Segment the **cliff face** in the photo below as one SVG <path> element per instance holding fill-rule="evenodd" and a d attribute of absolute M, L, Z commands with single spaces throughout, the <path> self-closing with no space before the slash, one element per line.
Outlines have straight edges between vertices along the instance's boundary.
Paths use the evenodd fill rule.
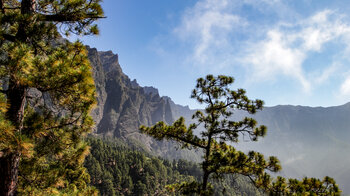
<path fill-rule="evenodd" d="M 96 88 L 97 100 L 97 105 L 94 109 L 91 114 L 97 125 L 101 120 L 103 116 L 103 111 L 107 95 L 106 93 L 105 86 L 105 77 L 103 68 L 101 60 L 96 49 L 90 49 L 88 46 L 87 48 L 89 52 L 89 59 L 91 63 L 93 71 L 93 76 Z"/>
<path fill-rule="evenodd" d="M 173 114 L 171 107 L 172 101 L 166 97 L 160 97 L 157 89 L 150 87 L 141 87 L 135 80 L 131 81 L 128 76 L 123 73 L 118 61 L 118 55 L 114 54 L 110 51 L 104 52 L 100 52 L 93 48 L 88 48 L 89 56 L 93 69 L 93 74 L 95 82 L 98 102 L 96 108 L 91 112 L 96 124 L 95 133 L 109 137 L 116 137 L 139 143 L 148 150 L 162 156 L 170 158 L 187 158 L 189 152 L 185 153 L 176 152 L 175 146 L 173 143 L 165 141 L 157 141 L 139 132 L 140 125 L 150 126 L 159 121 L 163 121 L 170 124 L 174 121 Z"/>

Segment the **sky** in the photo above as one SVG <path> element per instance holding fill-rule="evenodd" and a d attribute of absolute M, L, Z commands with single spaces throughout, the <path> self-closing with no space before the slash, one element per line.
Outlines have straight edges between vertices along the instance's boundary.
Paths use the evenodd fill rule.
<path fill-rule="evenodd" d="M 136 79 L 141 86 L 153 86 L 158 88 L 161 96 L 169 96 L 177 104 L 188 105 L 192 108 L 204 108 L 189 97 L 197 78 L 206 76 L 208 74 L 233 76 L 236 80 L 231 89 L 245 88 L 250 99 L 263 99 L 266 106 L 285 105 L 321 106 L 325 107 L 345 104 L 350 101 L 350 3 L 345 0 L 191 0 L 104 0 L 102 6 L 107 18 L 98 21 L 100 35 L 78 38 L 86 44 L 96 48 L 101 51 L 111 50 L 119 55 L 119 61 L 124 73 L 128 75 L 131 80 Z"/>

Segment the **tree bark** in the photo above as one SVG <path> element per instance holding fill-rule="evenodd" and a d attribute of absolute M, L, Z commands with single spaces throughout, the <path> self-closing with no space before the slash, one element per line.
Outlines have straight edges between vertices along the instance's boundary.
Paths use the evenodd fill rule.
<path fill-rule="evenodd" d="M 21 153 L 17 148 L 1 152 L 0 159 L 0 196 L 11 196 L 15 195 L 17 186 L 18 178 L 18 172 L 21 155 Z M 26 101 L 26 88 L 19 86 L 14 83 L 10 81 L 9 83 L 9 87 L 7 91 L 7 102 L 9 107 L 6 113 L 6 119 L 10 121 L 16 127 L 15 131 L 20 135 L 23 125 L 24 109 Z"/>
<path fill-rule="evenodd" d="M 207 191 L 207 186 L 210 173 L 208 170 L 209 160 L 211 152 L 211 145 L 212 139 L 212 135 L 213 134 L 209 133 L 208 138 L 208 143 L 206 149 L 205 159 L 203 163 L 203 178 L 201 190 L 203 191 Z"/>
<path fill-rule="evenodd" d="M 209 179 L 209 172 L 206 170 L 205 169 L 203 176 L 203 180 L 201 190 L 203 191 L 207 191 L 208 177 Z"/>
<path fill-rule="evenodd" d="M 21 14 L 29 14 L 33 13 L 36 7 L 36 0 L 22 0 L 21 3 Z"/>
<path fill-rule="evenodd" d="M 4 157 L 3 154 L 0 158 L 0 196 L 12 196 L 16 194 L 17 183 L 18 179 L 18 171 L 21 154 L 17 152 L 18 153 L 10 153 Z"/>

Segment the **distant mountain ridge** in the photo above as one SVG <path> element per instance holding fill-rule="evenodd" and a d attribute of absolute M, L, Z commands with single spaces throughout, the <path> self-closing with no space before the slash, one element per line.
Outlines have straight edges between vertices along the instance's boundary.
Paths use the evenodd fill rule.
<path fill-rule="evenodd" d="M 344 105 L 332 107 L 315 107 L 282 105 L 271 107 L 267 107 L 253 116 L 258 122 L 268 127 L 268 132 L 266 137 L 257 142 L 244 142 L 244 138 L 241 138 L 241 142 L 233 145 L 242 151 L 255 150 L 267 155 L 275 155 L 281 160 L 283 169 L 281 175 L 300 178 L 304 176 L 313 177 L 322 177 L 326 175 L 334 177 L 346 195 L 350 193 L 350 159 L 348 155 L 350 151 L 350 102 Z M 131 81 L 122 71 L 118 61 L 118 56 L 110 51 L 100 52 L 92 48 L 88 48 L 90 60 L 92 64 L 96 87 L 98 104 L 92 114 L 96 123 L 96 133 L 111 137 L 118 137 L 127 140 L 137 141 L 150 151 L 162 156 L 170 158 L 176 158 L 199 159 L 200 155 L 189 152 L 183 154 L 176 152 L 175 145 L 170 142 L 160 142 L 139 133 L 138 126 L 143 125 L 150 126 L 159 121 L 170 123 L 182 116 L 190 123 L 192 114 L 197 110 L 192 110 L 187 106 L 176 105 L 169 97 L 160 97 L 157 89 L 153 87 L 141 87 L 136 80 Z M 232 118 L 237 120 L 247 116 L 245 112 L 235 111 Z"/>
<path fill-rule="evenodd" d="M 306 176 L 322 178 L 328 176 L 335 178 L 340 187 L 343 191 L 344 195 L 350 195 L 350 158 L 349 154 L 350 150 L 350 102 L 343 105 L 330 107 L 313 107 L 303 106 L 281 105 L 270 107 L 266 107 L 254 115 L 250 115 L 241 111 L 235 111 L 231 119 L 239 120 L 247 116 L 253 117 L 259 124 L 268 126 L 267 136 L 261 139 L 257 142 L 246 142 L 242 136 L 239 143 L 231 144 L 238 149 L 244 151 L 254 150 L 261 152 L 265 155 L 276 156 L 281 160 L 282 166 L 282 173 L 278 174 L 283 176 L 295 178 L 301 178 Z M 174 115 L 175 119 L 183 115 L 187 121 L 191 121 L 190 117 L 195 111 L 183 107 Z"/>

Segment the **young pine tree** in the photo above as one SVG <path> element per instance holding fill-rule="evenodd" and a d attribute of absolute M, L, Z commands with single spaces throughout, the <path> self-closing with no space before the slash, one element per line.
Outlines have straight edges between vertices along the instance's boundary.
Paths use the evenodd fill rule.
<path fill-rule="evenodd" d="M 43 195 L 64 193 L 69 194 L 77 194 L 85 191 L 86 194 L 91 194 L 95 191 L 88 186 L 89 176 L 82 165 L 85 156 L 88 152 L 87 145 L 82 142 L 81 137 L 90 130 L 93 123 L 89 113 L 95 101 L 94 85 L 90 66 L 85 48 L 80 42 L 70 43 L 63 41 L 58 41 L 60 33 L 85 35 L 98 33 L 97 27 L 92 23 L 103 16 L 99 0 L 0 0 L 0 79 L 2 88 L 0 92 L 2 100 L 0 115 L 0 195 L 28 194 Z"/>
<path fill-rule="evenodd" d="M 242 110 L 247 112 L 252 115 L 263 108 L 263 101 L 259 100 L 249 100 L 245 94 L 245 90 L 239 89 L 236 91 L 230 89 L 229 85 L 233 83 L 233 78 L 220 75 L 216 77 L 209 75 L 204 78 L 198 78 L 196 87 L 190 97 L 195 99 L 200 103 L 206 105 L 204 112 L 198 111 L 191 117 L 198 122 L 194 123 L 187 127 L 182 117 L 173 123 L 173 125 L 167 125 L 163 122 L 159 122 L 155 125 L 151 127 L 140 126 L 140 131 L 160 140 L 167 139 L 176 141 L 181 143 L 183 148 L 190 148 L 201 149 L 204 155 L 201 165 L 203 174 L 201 182 L 194 181 L 177 184 L 169 187 L 170 190 L 178 189 L 184 194 L 189 194 L 210 195 L 214 193 L 208 179 L 218 179 L 222 178 L 227 174 L 240 174 L 249 178 L 258 187 L 272 195 L 312 194 L 319 193 L 334 195 L 339 194 L 339 190 L 333 179 L 326 177 L 324 181 L 305 178 L 302 182 L 291 178 L 287 184 L 285 178 L 279 177 L 273 181 L 268 172 L 278 172 L 281 168 L 279 161 L 276 157 L 270 157 L 266 160 L 262 154 L 252 151 L 246 154 L 237 150 L 226 142 L 237 143 L 240 135 L 250 139 L 252 141 L 256 141 L 261 137 L 265 136 L 267 128 L 264 126 L 257 127 L 257 122 L 252 118 L 246 117 L 239 121 L 230 120 L 231 115 L 237 110 Z M 200 136 L 194 133 L 194 129 L 201 129 Z"/>

